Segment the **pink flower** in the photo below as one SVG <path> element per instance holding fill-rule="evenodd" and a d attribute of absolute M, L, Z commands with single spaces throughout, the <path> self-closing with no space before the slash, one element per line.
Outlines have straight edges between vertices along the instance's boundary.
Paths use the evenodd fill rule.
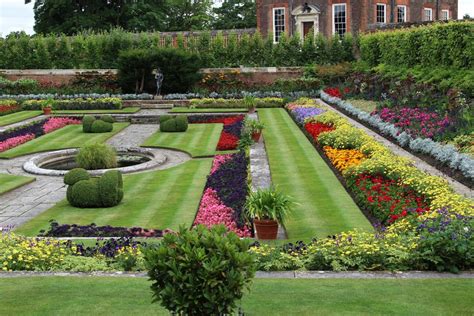
<path fill-rule="evenodd" d="M 43 126 L 43 129 L 45 133 L 49 133 L 56 130 L 71 124 L 81 124 L 81 121 L 76 119 L 61 117 L 55 117 L 48 119 Z"/>
<path fill-rule="evenodd" d="M 231 154 L 225 154 L 223 155 L 219 155 L 215 156 L 211 170 L 210 174 L 213 174 L 217 169 L 218 171 L 219 167 L 230 159 L 231 159 L 233 155 Z"/>
<path fill-rule="evenodd" d="M 2 152 L 12 148 L 20 145 L 26 142 L 35 138 L 35 134 L 25 134 L 27 135 L 18 136 L 10 138 L 4 141 L 0 142 L 0 152 Z"/>

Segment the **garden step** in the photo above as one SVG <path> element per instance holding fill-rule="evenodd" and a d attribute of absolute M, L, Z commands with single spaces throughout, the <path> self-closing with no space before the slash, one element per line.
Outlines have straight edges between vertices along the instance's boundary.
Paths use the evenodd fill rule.
<path fill-rule="evenodd" d="M 139 104 L 142 109 L 171 109 L 173 108 L 173 104 L 154 103 L 147 103 L 143 102 Z"/>

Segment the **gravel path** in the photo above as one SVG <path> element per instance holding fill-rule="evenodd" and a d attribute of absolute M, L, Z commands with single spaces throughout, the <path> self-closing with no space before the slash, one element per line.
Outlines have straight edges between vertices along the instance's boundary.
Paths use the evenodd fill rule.
<path fill-rule="evenodd" d="M 273 272 L 257 271 L 255 278 L 260 279 L 474 279 L 474 273 L 470 272 L 462 272 L 458 274 L 446 273 L 442 273 L 427 271 L 390 272 L 389 271 L 363 272 L 352 271 L 348 272 L 320 271 L 283 271 Z M 103 277 L 148 278 L 147 272 L 93 272 L 89 273 L 73 272 L 35 272 L 24 271 L 20 272 L 0 272 L 0 278 L 36 277 Z"/>
<path fill-rule="evenodd" d="M 323 101 L 319 99 L 317 101 L 324 105 L 328 107 L 328 109 L 339 114 L 347 119 L 354 126 L 363 130 L 368 134 L 383 144 L 387 147 L 394 153 L 401 156 L 406 157 L 412 160 L 414 165 L 418 168 L 432 175 L 438 176 L 443 178 L 447 180 L 450 184 L 454 190 L 456 192 L 469 198 L 474 198 L 474 190 L 469 189 L 469 188 L 430 165 L 421 159 L 415 156 L 409 152 L 383 137 L 377 133 L 366 127 L 360 123 L 354 120 L 330 105 Z"/>
<path fill-rule="evenodd" d="M 0 196 L 0 227 L 11 226 L 18 226 L 50 208 L 60 201 L 65 198 L 66 188 L 61 177 L 32 175 L 25 172 L 22 168 L 23 164 L 38 153 L 30 155 L 24 156 L 12 159 L 0 159 L 0 171 L 16 175 L 34 176 L 36 181 L 18 188 Z M 147 125 L 143 124 L 137 125 L 132 124 L 108 140 L 107 143 L 115 147 L 138 147 L 141 143 L 158 129 L 158 125 Z M 150 151 L 166 156 L 166 162 L 153 170 L 167 169 L 191 159 L 189 155 L 183 152 L 165 149 L 157 149 L 155 148 Z"/>

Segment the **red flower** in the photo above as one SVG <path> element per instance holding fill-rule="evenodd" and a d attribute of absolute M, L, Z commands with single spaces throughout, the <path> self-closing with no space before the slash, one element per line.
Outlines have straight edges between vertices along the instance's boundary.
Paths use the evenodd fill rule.
<path fill-rule="evenodd" d="M 237 148 L 239 140 L 239 138 L 229 133 L 223 132 L 222 132 L 217 146 L 217 150 L 221 151 L 228 150 L 233 150 Z"/>

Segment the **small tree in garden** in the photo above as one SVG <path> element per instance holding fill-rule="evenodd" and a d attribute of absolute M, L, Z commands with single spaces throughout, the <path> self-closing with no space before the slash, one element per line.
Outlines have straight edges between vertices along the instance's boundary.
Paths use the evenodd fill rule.
<path fill-rule="evenodd" d="M 151 287 L 154 293 L 154 302 L 160 302 L 168 311 L 182 315 L 219 315 L 231 313 L 236 307 L 236 301 L 242 298 L 245 289 L 248 288 L 255 273 L 255 263 L 253 255 L 247 251 L 249 246 L 249 240 L 241 240 L 234 232 L 228 232 L 223 225 L 218 225 L 209 229 L 202 225 L 190 230 L 182 226 L 177 234 L 165 234 L 162 243 L 146 251 L 145 256 L 149 276 L 153 283 Z"/>

